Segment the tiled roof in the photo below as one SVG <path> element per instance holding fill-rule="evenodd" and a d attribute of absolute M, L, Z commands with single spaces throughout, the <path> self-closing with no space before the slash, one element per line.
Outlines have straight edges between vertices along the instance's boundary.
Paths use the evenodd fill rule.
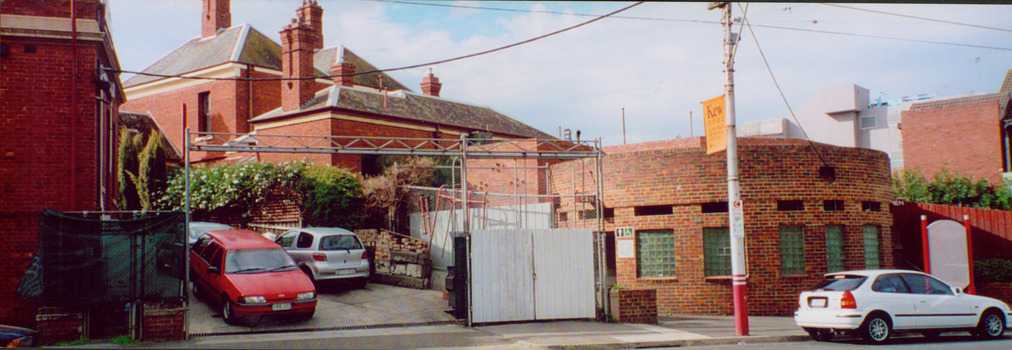
<path fill-rule="evenodd" d="M 196 38 L 186 43 L 142 71 L 146 73 L 165 75 L 176 75 L 188 73 L 230 62 L 234 62 L 281 70 L 280 45 L 262 33 L 246 24 L 219 31 L 214 37 L 206 38 Z M 128 87 L 163 79 L 155 76 L 135 75 L 123 84 Z"/>
<path fill-rule="evenodd" d="M 128 129 L 132 129 L 148 137 L 152 132 L 157 131 L 161 133 L 163 143 L 168 146 L 166 152 L 166 159 L 177 161 L 182 159 L 181 153 L 171 141 L 170 139 L 165 136 L 164 132 L 158 124 L 150 114 L 125 111 L 119 111 L 119 119 L 121 126 Z"/>
<path fill-rule="evenodd" d="M 479 131 L 489 130 L 493 132 L 540 139 L 556 139 L 552 136 L 484 106 L 478 106 L 415 93 L 402 90 L 386 93 L 386 107 L 384 107 L 384 93 L 368 89 L 333 86 L 319 92 L 314 99 L 304 105 L 300 112 L 337 108 L 390 116 L 416 121 L 459 127 Z M 250 120 L 253 124 L 282 117 L 291 113 L 282 113 L 280 108 Z"/>
<path fill-rule="evenodd" d="M 997 100 L 1001 97 L 1001 93 L 991 93 L 989 94 L 981 94 L 965 96 L 961 96 L 950 98 L 935 99 L 922 102 L 916 103 L 911 106 L 910 111 L 947 107 L 949 106 L 979 102 L 993 100 Z"/>

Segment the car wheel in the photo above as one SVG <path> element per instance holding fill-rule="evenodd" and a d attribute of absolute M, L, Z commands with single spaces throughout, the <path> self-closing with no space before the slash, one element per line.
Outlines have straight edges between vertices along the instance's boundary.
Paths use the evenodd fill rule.
<path fill-rule="evenodd" d="M 833 338 L 833 334 L 831 330 L 827 329 L 817 329 L 811 328 L 809 329 L 805 329 L 813 340 L 823 342 L 828 342 Z"/>
<path fill-rule="evenodd" d="M 994 339 L 1002 336 L 1005 330 L 1005 320 L 1002 313 L 990 310 L 985 312 L 978 324 L 976 333 L 981 337 L 985 339 Z"/>
<path fill-rule="evenodd" d="M 192 288 L 192 296 L 197 299 L 200 299 L 201 294 L 200 293 L 199 283 L 195 280 L 191 282 Z"/>
<path fill-rule="evenodd" d="M 940 331 L 924 331 L 926 332 L 921 332 L 922 335 L 927 338 L 932 339 L 938 338 L 941 333 Z"/>
<path fill-rule="evenodd" d="M 231 302 L 227 295 L 222 295 L 222 316 L 226 324 L 230 325 L 234 325 L 238 323 L 238 319 L 234 313 Z"/>
<path fill-rule="evenodd" d="M 866 342 L 873 344 L 882 344 L 889 338 L 891 329 L 890 321 L 888 317 L 880 313 L 873 313 L 868 316 L 860 329 L 862 337 Z"/>

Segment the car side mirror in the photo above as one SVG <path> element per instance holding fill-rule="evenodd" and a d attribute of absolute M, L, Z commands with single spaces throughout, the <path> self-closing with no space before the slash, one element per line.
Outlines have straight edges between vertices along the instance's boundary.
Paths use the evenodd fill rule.
<path fill-rule="evenodd" d="M 218 267 L 210 266 L 212 267 L 208 267 L 207 272 L 208 275 L 213 274 L 219 274 L 221 273 L 219 268 Z"/>
<path fill-rule="evenodd" d="M 963 293 L 962 289 L 960 288 L 955 288 L 955 294 L 958 295 Z"/>

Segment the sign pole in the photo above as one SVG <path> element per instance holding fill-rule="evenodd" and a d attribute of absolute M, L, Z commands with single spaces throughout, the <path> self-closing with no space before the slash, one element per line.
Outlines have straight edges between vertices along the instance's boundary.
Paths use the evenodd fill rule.
<path fill-rule="evenodd" d="M 738 161 L 735 119 L 735 105 L 733 75 L 733 55 L 736 42 L 736 37 L 732 31 L 731 7 L 729 2 L 709 4 L 709 9 L 724 8 L 724 71 L 726 75 L 725 94 L 727 154 L 729 222 L 733 301 L 736 333 L 743 336 L 749 335 L 748 320 L 747 287 L 745 257 L 745 243 L 743 217 L 743 207 L 739 193 Z"/>

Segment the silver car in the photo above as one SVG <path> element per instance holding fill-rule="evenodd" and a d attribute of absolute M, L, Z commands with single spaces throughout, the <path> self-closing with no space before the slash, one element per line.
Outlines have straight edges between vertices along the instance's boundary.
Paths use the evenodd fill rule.
<path fill-rule="evenodd" d="M 214 230 L 229 230 L 233 229 L 231 226 L 224 224 L 209 222 L 190 222 L 189 227 L 188 240 L 191 245 L 196 242 L 198 238 L 206 232 Z"/>
<path fill-rule="evenodd" d="M 361 288 L 365 286 L 370 275 L 370 264 L 368 252 L 357 236 L 353 232 L 340 228 L 313 227 L 292 230 L 281 235 L 274 241 L 284 248 L 306 274 L 315 282 L 327 280 L 348 280 L 353 281 L 354 285 Z"/>

